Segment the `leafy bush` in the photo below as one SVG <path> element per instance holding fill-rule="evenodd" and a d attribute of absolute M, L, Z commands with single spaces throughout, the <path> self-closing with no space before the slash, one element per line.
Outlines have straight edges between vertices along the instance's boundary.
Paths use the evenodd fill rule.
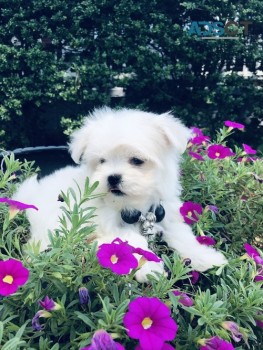
<path fill-rule="evenodd" d="M 255 138 L 254 133 L 258 131 L 262 112 L 262 81 L 255 76 L 245 78 L 237 74 L 246 65 L 252 73 L 262 69 L 262 22 L 263 4 L 261 0 L 232 2 L 216 0 L 210 1 L 139 0 L 86 1 L 40 0 L 32 0 L 28 2 L 21 0 L 3 0 L 1 4 L 0 19 L 1 23 L 0 38 L 0 70 L 2 79 L 0 86 L 0 145 L 11 150 L 16 147 L 52 144 L 62 144 L 66 139 L 63 135 L 60 123 L 63 116 L 63 129 L 68 126 L 67 120 L 78 119 L 92 109 L 101 105 L 137 107 L 156 112 L 164 112 L 171 110 L 185 121 L 189 126 L 194 125 L 205 126 L 212 132 L 218 127 L 227 114 L 232 120 L 239 118 L 247 125 L 247 134 L 237 134 L 238 138 L 245 137 L 245 142 L 257 146 L 262 145 L 262 137 Z M 219 18 L 224 23 L 228 20 L 251 21 L 247 37 L 241 30 L 238 35 L 238 40 L 202 40 L 194 35 L 190 36 L 184 28 L 193 21 L 215 21 Z M 120 99 L 110 98 L 110 90 L 116 86 L 126 88 L 126 97 Z M 231 75 L 223 75 L 225 71 L 231 71 Z"/>
<path fill-rule="evenodd" d="M 178 330 L 175 340 L 169 342 L 179 350 L 189 350 L 206 349 L 204 342 L 214 336 L 224 339 L 228 345 L 232 342 L 235 349 L 262 349 L 263 343 L 262 330 L 263 320 L 262 257 L 262 216 L 260 210 L 262 202 L 262 164 L 260 160 L 249 161 L 248 157 L 240 147 L 235 147 L 236 155 L 222 159 L 212 159 L 208 157 L 208 148 L 216 144 L 220 144 L 226 147 L 226 138 L 231 134 L 231 130 L 223 127 L 218 134 L 214 144 L 191 145 L 191 153 L 185 154 L 182 165 L 183 197 L 184 201 L 193 201 L 202 205 L 203 212 L 192 226 L 197 236 L 211 236 L 217 241 L 216 247 L 223 250 L 228 258 L 229 263 L 225 266 L 202 273 L 198 281 L 194 281 L 192 267 L 161 243 L 158 247 L 158 255 L 162 257 L 169 276 L 151 276 L 149 284 L 139 284 L 134 278 L 134 269 L 129 275 L 119 275 L 106 268 L 102 267 L 96 255 L 96 243 L 89 240 L 94 229 L 91 223 L 95 208 L 85 205 L 93 195 L 96 184 L 90 185 L 87 179 L 84 193 L 74 193 L 71 189 L 63 195 L 65 202 L 60 229 L 50 234 L 51 242 L 51 250 L 39 254 L 39 246 L 27 243 L 22 249 L 19 241 L 27 234 L 28 224 L 22 212 L 11 219 L 9 206 L 1 202 L 1 217 L 0 260 L 6 261 L 12 257 L 21 261 L 30 272 L 29 280 L 13 295 L 2 297 L 0 308 L 0 342 L 2 350 L 29 349 L 51 350 L 66 349 L 77 350 L 89 344 L 96 330 L 104 329 L 119 343 L 127 349 L 134 349 L 139 341 L 129 338 L 122 319 L 128 312 L 130 301 L 142 296 L 149 298 L 156 297 L 171 309 L 171 316 L 178 326 Z M 22 164 L 12 156 L 3 158 L 0 182 L 1 198 L 10 197 L 15 190 L 17 183 L 32 173 L 32 164 Z M 256 252 L 249 250 L 247 255 L 242 243 L 248 243 L 258 248 Z M 46 295 L 54 301 L 43 301 Z M 179 295 L 174 293 L 175 289 L 180 291 Z M 241 156 L 242 162 L 236 162 Z M 198 156 L 204 159 L 198 161 Z M 181 293 L 187 293 L 188 297 Z"/>

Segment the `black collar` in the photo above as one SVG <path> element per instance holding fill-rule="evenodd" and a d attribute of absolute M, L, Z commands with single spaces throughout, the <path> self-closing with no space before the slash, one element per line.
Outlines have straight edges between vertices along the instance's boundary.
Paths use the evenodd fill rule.
<path fill-rule="evenodd" d="M 129 224 L 133 224 L 139 221 L 140 218 L 142 214 L 142 212 L 138 210 L 134 209 L 130 210 L 126 209 L 123 209 L 121 212 L 121 217 L 123 221 Z M 154 213 L 156 217 L 156 222 L 160 222 L 164 219 L 165 215 L 165 211 L 162 205 L 160 203 L 155 209 Z M 153 213 L 154 208 L 153 204 L 149 210 L 148 211 Z"/>

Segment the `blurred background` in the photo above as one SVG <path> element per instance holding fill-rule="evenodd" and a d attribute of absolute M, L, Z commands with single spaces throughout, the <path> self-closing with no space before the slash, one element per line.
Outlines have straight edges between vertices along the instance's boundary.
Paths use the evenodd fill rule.
<path fill-rule="evenodd" d="M 104 106 L 137 108 L 158 113 L 171 111 L 189 126 L 205 127 L 205 133 L 214 135 L 217 128 L 222 127 L 224 119 L 245 123 L 246 132 L 237 132 L 233 137 L 235 142 L 248 144 L 258 149 L 263 149 L 262 117 L 263 113 L 263 6 L 262 0 L 244 1 L 201 0 L 193 1 L 159 0 L 84 0 L 80 1 L 50 0 L 10 0 L 0 2 L 0 149 L 12 150 L 21 147 L 65 145 L 72 130 L 79 126 L 83 117 L 96 107 Z M 233 27 L 229 26 L 224 40 L 211 26 L 216 21 L 222 22 L 235 21 Z M 250 21 L 246 33 L 240 21 Z M 199 23 L 206 21 L 211 25 Z M 204 39 L 207 33 L 210 38 Z"/>

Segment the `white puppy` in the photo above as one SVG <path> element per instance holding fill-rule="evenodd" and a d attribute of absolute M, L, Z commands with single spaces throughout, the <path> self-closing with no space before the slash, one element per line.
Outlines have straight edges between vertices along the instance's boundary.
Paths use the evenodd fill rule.
<path fill-rule="evenodd" d="M 136 110 L 123 109 L 119 110 L 112 110 L 108 108 L 97 109 L 93 114 L 86 118 L 84 125 L 72 135 L 70 149 L 73 160 L 81 165 L 77 167 L 66 167 L 38 181 L 35 176 L 29 179 L 22 184 L 15 196 L 16 200 L 36 205 L 40 211 L 28 210 L 27 214 L 31 225 L 32 240 L 41 241 L 42 250 L 46 249 L 49 243 L 48 236 L 48 229 L 55 230 L 58 226 L 58 218 L 61 213 L 61 207 L 62 203 L 57 200 L 61 191 L 66 192 L 69 187 L 77 189 L 76 182 L 82 189 L 87 175 L 91 182 L 99 181 L 97 192 L 107 194 L 102 197 L 94 199 L 92 205 L 97 208 L 97 215 L 94 219 L 96 226 L 96 238 L 99 244 L 111 242 L 117 237 L 124 241 L 128 241 L 132 246 L 149 250 L 146 235 L 142 234 L 141 224 L 137 222 L 138 214 L 145 216 L 150 209 L 156 214 L 158 223 L 155 227 L 163 232 L 163 238 L 171 248 L 175 249 L 182 258 L 190 258 L 194 269 L 201 271 L 226 263 L 224 256 L 213 248 L 198 244 L 189 226 L 184 223 L 179 211 L 181 204 L 179 197 L 181 189 L 179 181 L 179 166 L 180 156 L 184 151 L 191 135 L 190 130 L 183 125 L 180 121 L 168 113 L 157 115 Z M 136 276 L 139 281 L 145 281 L 147 273 L 154 271 L 163 272 L 163 263 L 148 262 L 138 271 Z M 166 211 L 163 218 L 162 207 Z M 131 221 L 135 223 L 126 223 Z"/>

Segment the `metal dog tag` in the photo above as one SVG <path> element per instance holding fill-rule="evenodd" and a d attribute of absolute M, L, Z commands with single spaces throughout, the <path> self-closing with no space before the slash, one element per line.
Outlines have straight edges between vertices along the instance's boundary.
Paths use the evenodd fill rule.
<path fill-rule="evenodd" d="M 156 217 L 154 213 L 150 212 L 148 212 L 145 216 L 141 215 L 139 219 L 140 228 L 140 232 L 147 240 L 149 248 L 154 251 L 156 242 L 161 239 L 162 234 L 162 230 L 158 229 L 158 224 L 156 228 Z"/>

